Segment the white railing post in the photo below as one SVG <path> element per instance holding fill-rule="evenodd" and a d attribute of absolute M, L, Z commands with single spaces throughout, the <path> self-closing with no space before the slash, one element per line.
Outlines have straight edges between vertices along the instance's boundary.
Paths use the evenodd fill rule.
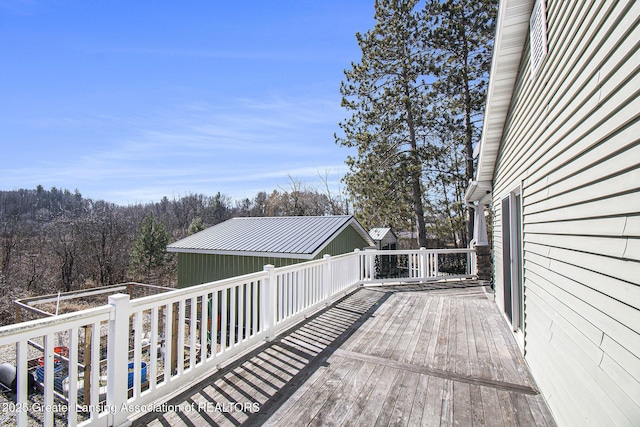
<path fill-rule="evenodd" d="M 426 251 L 426 248 L 422 247 L 420 247 L 419 258 L 419 272 L 420 278 L 427 278 L 428 276 L 428 255 Z"/>
<path fill-rule="evenodd" d="M 361 253 L 360 249 L 356 248 L 353 253 L 353 257 L 349 257 L 354 259 L 356 260 L 352 263 L 355 270 L 356 268 L 358 272 L 357 279 L 355 280 L 362 282 L 364 278 L 363 273 L 363 269 L 361 263 Z M 363 286 L 363 283 L 360 283 L 360 286 Z"/>
<path fill-rule="evenodd" d="M 356 280 L 362 281 L 364 278 L 363 274 L 363 270 L 361 262 L 361 258 L 360 249 L 356 248 L 355 250 L 354 248 L 354 254 L 355 262 L 353 263 L 355 267 L 358 271 L 358 279 Z"/>
<path fill-rule="evenodd" d="M 326 254 L 323 256 L 324 264 L 324 270 L 322 287 L 323 291 L 322 290 L 323 299 L 328 307 L 331 297 L 332 270 L 331 255 Z"/>
<path fill-rule="evenodd" d="M 54 379 L 54 338 L 53 334 L 44 335 L 44 393 L 43 398 L 45 407 L 49 407 L 53 405 Z M 53 411 L 44 411 L 44 425 L 47 426 L 53 425 L 54 417 Z"/>
<path fill-rule="evenodd" d="M 268 274 L 264 282 L 264 291 L 262 294 L 262 319 L 264 330 L 266 333 L 266 340 L 271 341 L 276 322 L 277 302 L 277 284 L 273 265 L 265 265 L 263 269 Z"/>
<path fill-rule="evenodd" d="M 22 339 L 16 343 L 16 384 L 17 388 L 16 403 L 22 409 L 17 411 L 17 426 L 26 426 L 27 422 L 28 390 L 28 382 L 27 373 L 28 369 L 27 364 L 28 354 L 27 341 Z"/>
<path fill-rule="evenodd" d="M 107 405 L 109 409 L 109 426 L 119 426 L 128 424 L 127 419 L 127 411 L 122 409 L 126 404 L 128 397 L 128 383 L 129 317 L 130 313 L 129 300 L 129 294 L 116 294 L 109 297 L 108 302 L 113 308 L 108 324 L 107 382 Z"/>
<path fill-rule="evenodd" d="M 68 331 L 69 343 L 69 347 L 71 350 L 68 354 L 69 363 L 68 368 L 68 379 L 69 383 L 68 399 L 69 409 L 67 413 L 67 426 L 76 427 L 77 423 L 77 411 L 71 410 L 71 408 L 76 408 L 77 402 L 78 378 L 78 329 L 76 328 L 70 328 Z"/>
<path fill-rule="evenodd" d="M 467 255 L 467 273 L 468 275 L 472 275 L 477 274 L 476 264 L 477 262 L 477 254 L 474 247 L 473 248 L 470 243 L 470 249 L 474 249 L 473 252 L 469 252 Z"/>
<path fill-rule="evenodd" d="M 434 277 L 437 277 L 439 274 L 439 255 L 441 255 L 437 252 L 435 252 L 434 255 L 434 266 L 433 270 L 434 274 Z"/>
<path fill-rule="evenodd" d="M 372 253 L 375 249 L 365 249 L 364 253 L 365 253 L 364 261 L 365 265 L 365 280 L 371 280 L 375 279 L 375 257 L 376 255 Z"/>
<path fill-rule="evenodd" d="M 375 280 L 376 278 L 376 272 L 375 263 L 377 255 L 375 254 L 370 254 L 369 259 L 370 273 L 369 280 Z M 376 249 L 372 250 L 375 251 L 375 250 Z"/>

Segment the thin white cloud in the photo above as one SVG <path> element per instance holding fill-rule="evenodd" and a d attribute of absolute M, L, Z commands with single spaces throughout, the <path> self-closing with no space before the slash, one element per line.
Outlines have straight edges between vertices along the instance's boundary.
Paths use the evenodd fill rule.
<path fill-rule="evenodd" d="M 246 188 L 260 188 L 264 191 L 270 191 L 289 182 L 289 177 L 319 184 L 325 171 L 330 171 L 330 184 L 336 185 L 347 170 L 343 163 L 346 152 L 336 147 L 332 137 L 340 112 L 329 100 L 303 100 L 274 98 L 269 100 L 241 99 L 223 109 L 203 103 L 195 103 L 139 118 L 133 134 L 109 139 L 99 148 L 91 144 L 78 153 L 69 153 L 68 158 L 47 160 L 29 169 L 9 171 L 13 181 L 22 187 L 29 182 L 33 185 L 49 182 L 59 187 L 71 182 L 70 187 L 79 189 L 89 197 L 102 198 L 118 203 L 125 204 L 143 199 L 148 201 L 151 195 L 170 195 L 176 193 L 200 192 L 210 194 L 220 191 L 235 197 L 246 197 Z"/>
<path fill-rule="evenodd" d="M 287 170 L 270 171 L 248 175 L 221 177 L 207 177 L 200 174 L 198 178 L 178 179 L 174 176 L 165 178 L 171 181 L 170 186 L 164 185 L 149 185 L 135 186 L 122 190 L 110 190 L 105 192 L 104 199 L 125 205 L 138 203 L 157 202 L 164 197 L 173 198 L 179 198 L 187 194 L 196 193 L 211 195 L 218 191 L 230 196 L 235 200 L 240 200 L 244 198 L 253 198 L 259 191 L 265 191 L 269 193 L 274 190 L 287 190 L 291 179 L 301 182 L 324 191 L 322 180 L 326 177 L 323 175 L 325 170 L 331 170 L 327 182 L 333 194 L 338 194 L 342 188 L 340 180 L 346 170 L 343 165 L 325 166 L 325 169 L 311 167 Z"/>

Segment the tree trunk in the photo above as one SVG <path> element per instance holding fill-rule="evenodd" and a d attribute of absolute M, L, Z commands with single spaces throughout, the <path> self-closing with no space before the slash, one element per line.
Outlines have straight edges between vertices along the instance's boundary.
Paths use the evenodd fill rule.
<path fill-rule="evenodd" d="M 451 208 L 447 193 L 447 186 L 445 181 L 444 176 L 441 175 L 441 181 L 443 188 L 443 195 L 447 217 L 450 225 L 449 226 L 451 233 L 452 240 L 455 248 L 458 248 L 458 240 L 456 237 L 456 232 L 454 224 L 454 220 L 451 214 Z"/>
<path fill-rule="evenodd" d="M 468 51 L 466 35 L 463 30 L 462 36 L 464 41 L 463 57 L 464 59 L 464 85 L 465 107 L 465 143 L 466 165 L 466 172 L 465 177 L 467 181 L 467 186 L 474 179 L 473 138 L 472 110 L 469 78 Z M 473 237 L 474 233 L 474 209 L 468 206 L 467 211 L 467 235 L 464 243 L 465 247 Z"/>
<path fill-rule="evenodd" d="M 405 106 L 407 114 L 407 123 L 409 131 L 410 149 L 409 157 L 410 163 L 410 177 L 412 188 L 412 196 L 414 203 L 414 210 L 418 234 L 418 243 L 420 247 L 427 247 L 426 228 L 424 218 L 424 210 L 422 200 L 422 193 L 421 176 L 422 166 L 418 151 L 415 130 L 415 125 L 410 97 L 409 87 L 407 81 L 406 73 L 403 71 L 405 98 Z"/>

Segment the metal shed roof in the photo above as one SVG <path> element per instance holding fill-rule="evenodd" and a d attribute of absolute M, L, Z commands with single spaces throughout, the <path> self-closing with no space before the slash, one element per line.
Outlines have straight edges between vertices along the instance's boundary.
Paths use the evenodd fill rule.
<path fill-rule="evenodd" d="M 371 238 L 353 216 L 349 215 L 335 216 L 262 217 L 244 217 L 231 219 L 171 244 L 166 247 L 169 252 L 241 255 L 248 256 L 267 256 L 301 258 L 309 259 L 324 248 L 332 239 L 349 226 L 353 226 L 363 239 L 373 245 Z"/>
<path fill-rule="evenodd" d="M 388 233 L 390 233 L 394 236 L 392 237 L 395 238 L 395 234 L 392 232 L 391 228 L 374 228 L 369 231 L 369 235 L 370 235 L 372 239 L 377 241 L 382 240 L 386 237 Z"/>

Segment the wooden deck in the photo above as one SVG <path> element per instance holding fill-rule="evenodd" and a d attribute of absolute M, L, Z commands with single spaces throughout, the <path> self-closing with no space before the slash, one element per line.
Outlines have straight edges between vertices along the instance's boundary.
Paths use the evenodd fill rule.
<path fill-rule="evenodd" d="M 531 377 L 514 340 L 495 304 L 488 299 L 483 288 L 477 282 L 466 282 L 361 288 L 287 332 L 233 362 L 134 421 L 134 425 L 169 426 L 242 425 L 298 426 L 307 425 L 350 426 L 429 426 L 433 425 L 532 426 L 555 425 L 551 414 Z"/>

